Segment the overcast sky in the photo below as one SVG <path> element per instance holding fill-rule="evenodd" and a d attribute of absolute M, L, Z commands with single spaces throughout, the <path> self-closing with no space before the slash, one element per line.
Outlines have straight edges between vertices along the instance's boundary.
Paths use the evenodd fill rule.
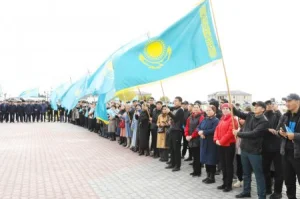
<path fill-rule="evenodd" d="M 70 79 L 74 81 L 85 75 L 88 71 L 92 72 L 116 49 L 127 42 L 144 34 L 149 31 L 151 36 L 156 35 L 194 8 L 198 0 L 100 0 L 11 0 L 7 1 L 0 1 L 0 84 L 3 90 L 13 96 L 23 91 L 31 88 L 40 87 L 40 91 L 49 90 Z M 241 90 L 253 94 L 254 99 L 266 100 L 274 96 L 278 99 L 291 92 L 299 92 L 299 53 L 300 35 L 299 24 L 300 14 L 299 10 L 300 0 L 275 1 L 271 0 L 212 0 L 225 62 L 228 72 L 231 90 Z M 179 95 L 188 100 L 207 100 L 207 95 L 214 92 L 227 89 L 221 63 L 215 66 L 206 68 L 196 73 L 168 81 L 163 83 L 166 95 L 172 97 Z M 163 95 L 159 84 L 141 90 L 152 92 L 156 98 Z"/>

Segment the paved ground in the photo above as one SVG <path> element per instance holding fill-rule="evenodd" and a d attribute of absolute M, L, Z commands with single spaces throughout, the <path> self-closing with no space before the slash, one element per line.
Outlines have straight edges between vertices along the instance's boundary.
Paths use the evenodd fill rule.
<path fill-rule="evenodd" d="M 181 172 L 173 173 L 169 170 L 164 169 L 165 164 L 148 157 L 141 157 L 127 149 L 120 146 L 84 129 L 70 124 L 48 123 L 43 124 L 39 123 L 33 124 L 0 124 L 0 199 L 19 198 L 36 198 L 40 199 L 47 198 L 51 199 L 62 198 L 68 198 L 72 199 L 81 198 L 99 198 L 103 199 L 110 198 L 129 198 L 127 199 L 142 198 L 200 198 L 204 199 L 209 198 L 218 198 L 227 199 L 232 198 L 242 190 L 237 188 L 233 192 L 225 194 L 215 188 L 221 183 L 220 176 L 217 177 L 217 183 L 212 185 L 206 185 L 201 182 L 202 178 L 193 178 L 188 175 L 193 169 L 184 161 Z M 252 196 L 256 199 L 256 189 L 254 184 Z"/>

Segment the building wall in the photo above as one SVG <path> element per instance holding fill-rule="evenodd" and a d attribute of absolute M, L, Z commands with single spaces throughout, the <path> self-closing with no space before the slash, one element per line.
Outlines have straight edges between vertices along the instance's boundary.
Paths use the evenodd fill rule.
<path fill-rule="evenodd" d="M 252 96 L 250 95 L 233 95 L 231 96 L 233 101 L 235 101 L 235 103 L 242 103 L 242 105 L 245 101 L 251 103 L 252 103 Z M 209 100 L 213 98 L 216 99 L 220 101 L 220 100 L 225 98 L 228 99 L 228 95 L 210 95 L 208 96 L 208 100 Z"/>

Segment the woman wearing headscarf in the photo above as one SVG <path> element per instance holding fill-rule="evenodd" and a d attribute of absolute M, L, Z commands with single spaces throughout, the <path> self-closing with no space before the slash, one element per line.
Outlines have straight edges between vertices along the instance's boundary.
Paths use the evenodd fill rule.
<path fill-rule="evenodd" d="M 222 167 L 223 179 L 223 184 L 220 186 L 218 186 L 218 189 L 223 190 L 223 192 L 228 192 L 232 190 L 233 173 L 234 169 L 233 163 L 234 159 L 235 151 L 235 147 L 236 139 L 233 133 L 233 129 L 238 129 L 238 124 L 235 118 L 232 116 L 230 108 L 228 103 L 224 103 L 221 107 L 223 116 L 222 117 L 216 129 L 214 136 L 214 140 L 219 147 L 219 155 Z"/>
<path fill-rule="evenodd" d="M 166 133 L 169 127 L 169 123 L 170 119 L 169 115 L 167 113 L 167 108 L 164 104 L 164 106 L 162 106 L 162 113 L 158 116 L 157 123 L 158 128 L 157 137 L 157 148 L 159 149 L 160 159 L 158 159 L 162 162 L 167 162 L 168 160 L 168 153 L 167 140 Z"/>
<path fill-rule="evenodd" d="M 185 137 L 188 142 L 188 145 L 191 150 L 193 158 L 193 171 L 190 175 L 194 176 L 193 177 L 197 176 L 201 176 L 200 154 L 200 142 L 197 127 L 203 120 L 204 119 L 204 115 L 200 108 L 199 104 L 195 104 L 192 110 L 192 114 L 187 118 L 186 125 L 184 130 L 185 134 Z"/>
<path fill-rule="evenodd" d="M 218 157 L 217 146 L 213 140 L 215 130 L 219 122 L 219 120 L 216 116 L 216 112 L 217 110 L 215 106 L 211 105 L 209 105 L 206 110 L 206 117 L 201 123 L 198 127 L 198 134 L 200 137 L 200 162 L 205 165 L 207 174 L 207 178 L 205 178 L 202 182 L 206 183 L 207 184 L 215 183 L 215 180 L 216 166 L 218 162 Z"/>

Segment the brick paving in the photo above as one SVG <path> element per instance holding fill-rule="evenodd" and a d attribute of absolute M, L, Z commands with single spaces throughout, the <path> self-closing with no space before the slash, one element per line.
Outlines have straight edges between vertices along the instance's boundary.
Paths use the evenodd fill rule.
<path fill-rule="evenodd" d="M 6 199 L 15 198 L 50 199 L 59 198 L 68 199 L 95 198 L 108 199 L 129 198 L 127 199 L 142 198 L 152 199 L 163 198 L 200 198 L 204 199 L 209 198 L 218 198 L 227 199 L 232 198 L 242 190 L 241 188 L 235 189 L 230 193 L 223 193 L 215 188 L 221 183 L 221 176 L 217 176 L 217 183 L 210 185 L 206 185 L 201 182 L 204 177 L 194 178 L 188 176 L 192 169 L 188 162 L 183 162 L 182 171 L 173 174 L 170 170 L 163 169 L 166 165 L 153 158 L 145 157 L 141 157 L 127 149 L 100 137 L 96 134 L 79 127 L 70 124 L 50 123 L 36 123 L 34 124 L 0 124 L 0 199 Z M 255 185 L 253 182 L 252 198 L 257 198 Z"/>

